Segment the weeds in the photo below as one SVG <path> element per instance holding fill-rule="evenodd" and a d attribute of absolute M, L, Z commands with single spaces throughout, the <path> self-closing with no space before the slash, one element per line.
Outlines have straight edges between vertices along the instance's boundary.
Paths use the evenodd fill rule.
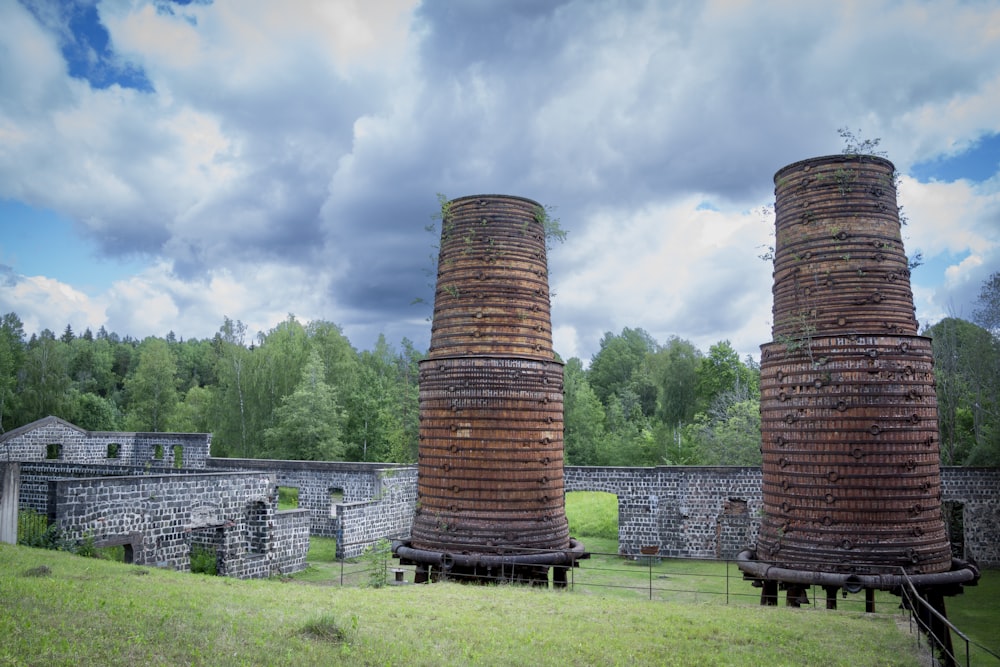
<path fill-rule="evenodd" d="M 324 615 L 318 618 L 309 621 L 300 629 L 300 634 L 308 638 L 336 644 L 348 643 L 352 634 L 358 629 L 358 617 L 352 614 L 350 628 L 343 628 L 333 615 Z"/>
<path fill-rule="evenodd" d="M 380 588 L 386 586 L 388 579 L 388 562 L 392 555 L 391 544 L 387 539 L 383 538 L 367 548 L 361 557 L 368 567 L 368 586 L 374 588 Z"/>

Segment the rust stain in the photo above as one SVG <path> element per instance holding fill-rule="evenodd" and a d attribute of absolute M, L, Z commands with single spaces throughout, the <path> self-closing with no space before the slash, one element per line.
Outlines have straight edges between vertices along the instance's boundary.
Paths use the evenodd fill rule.
<path fill-rule="evenodd" d="M 420 364 L 420 437 L 418 467 L 418 505 L 411 536 L 414 549 L 495 553 L 505 548 L 566 549 L 570 543 L 563 498 L 563 373 L 552 349 L 545 232 L 535 215 L 543 209 L 532 200 L 498 195 L 480 195 L 449 201 L 442 232 L 429 357 Z"/>
<path fill-rule="evenodd" d="M 873 156 L 833 156 L 801 161 L 776 173 L 776 234 L 772 342 L 761 347 L 761 399 L 763 471 L 763 514 L 756 556 L 806 570 L 811 564 L 824 571 L 894 572 L 899 565 L 916 574 L 946 572 L 951 566 L 950 547 L 940 509 L 941 497 L 936 400 L 930 339 L 918 336 L 907 262 L 902 243 L 892 162 Z"/>

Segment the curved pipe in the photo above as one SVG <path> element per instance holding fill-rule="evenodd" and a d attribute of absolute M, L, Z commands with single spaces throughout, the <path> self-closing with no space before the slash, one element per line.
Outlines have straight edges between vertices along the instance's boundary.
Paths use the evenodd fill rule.
<path fill-rule="evenodd" d="M 570 548 L 566 550 L 516 554 L 458 553 L 433 551 L 413 548 L 402 542 L 393 543 L 393 552 L 400 558 L 421 564 L 432 565 L 448 570 L 454 565 L 466 567 L 512 565 L 570 565 L 585 557 L 584 545 L 574 538 L 570 538 Z"/>
<path fill-rule="evenodd" d="M 809 585 L 848 587 L 854 589 L 858 587 L 891 591 L 904 585 L 908 578 L 917 587 L 963 584 L 978 581 L 980 574 L 978 569 L 968 562 L 952 559 L 952 569 L 947 572 L 927 574 L 916 574 L 906 576 L 885 574 L 869 575 L 853 573 L 838 573 L 797 570 L 768 564 L 755 559 L 756 553 L 749 549 L 740 552 L 736 559 L 739 569 L 754 578 Z"/>

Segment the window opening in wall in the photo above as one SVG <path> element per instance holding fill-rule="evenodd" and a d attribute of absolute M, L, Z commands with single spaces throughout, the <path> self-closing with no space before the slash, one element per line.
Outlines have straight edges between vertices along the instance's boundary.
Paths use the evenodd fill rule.
<path fill-rule="evenodd" d="M 964 503 L 956 501 L 944 501 L 942 504 L 942 512 L 948 535 L 951 545 L 952 555 L 960 559 L 965 559 L 964 518 Z"/>
<path fill-rule="evenodd" d="M 343 503 L 344 495 L 344 489 L 340 487 L 334 487 L 330 489 L 330 497 L 331 517 L 338 517 L 337 506 L 338 504 Z"/>
<path fill-rule="evenodd" d="M 130 564 L 134 562 L 134 549 L 129 536 L 122 535 L 105 537 L 99 543 L 94 545 L 94 557 L 115 562 Z"/>
<path fill-rule="evenodd" d="M 748 505 L 747 500 L 739 498 L 730 498 L 724 503 L 723 514 L 728 515 L 744 515 L 748 513 Z"/>
<path fill-rule="evenodd" d="M 299 507 L 299 489 L 295 487 L 278 486 L 278 510 L 295 509 Z"/>
<path fill-rule="evenodd" d="M 122 563 L 125 563 L 125 546 L 120 544 L 118 545 L 95 547 L 94 553 L 95 557 L 104 560 Z"/>
<path fill-rule="evenodd" d="M 214 576 L 220 574 L 219 569 L 220 551 L 223 540 L 223 531 L 216 527 L 206 527 L 192 530 L 190 534 L 190 568 L 192 573 L 210 574 Z"/>
<path fill-rule="evenodd" d="M 62 456 L 62 445 L 57 443 L 51 443 L 46 446 L 46 459 L 60 459 Z"/>
<path fill-rule="evenodd" d="M 154 446 L 154 459 L 161 460 L 163 459 L 164 455 L 163 445 L 159 444 Z"/>
<path fill-rule="evenodd" d="M 268 538 L 267 528 L 268 510 L 268 506 L 263 502 L 258 501 L 253 503 L 250 509 L 249 522 L 249 552 L 253 554 L 262 554 L 266 553 Z"/>
<path fill-rule="evenodd" d="M 183 447 L 179 445 L 174 445 L 172 449 L 173 453 L 173 464 L 174 468 L 181 468 L 183 465 Z"/>
<path fill-rule="evenodd" d="M 109 443 L 107 447 L 107 451 L 106 458 L 112 459 L 116 459 L 120 457 L 120 453 L 121 447 L 120 443 Z"/>
<path fill-rule="evenodd" d="M 590 552 L 616 554 L 619 550 L 619 499 L 614 493 L 587 491 L 576 491 L 565 493 L 565 509 L 571 536 L 584 542 Z"/>

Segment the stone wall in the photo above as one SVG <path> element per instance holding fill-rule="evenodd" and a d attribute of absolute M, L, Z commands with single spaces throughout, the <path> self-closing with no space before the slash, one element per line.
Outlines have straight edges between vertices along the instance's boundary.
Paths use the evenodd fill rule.
<path fill-rule="evenodd" d="M 49 481 L 49 516 L 58 526 L 65 538 L 79 542 L 91 537 L 97 545 L 124 545 L 133 563 L 189 571 L 192 543 L 217 549 L 218 574 L 240 578 L 258 577 L 304 569 L 308 542 L 308 517 L 306 511 L 278 513 L 275 478 L 270 473 L 201 473 L 67 479 Z"/>
<path fill-rule="evenodd" d="M 963 525 L 965 558 L 971 559 L 985 567 L 1000 567 L 1000 469 L 948 467 L 942 469 L 942 502 L 959 503 L 962 508 L 961 516 Z"/>
<path fill-rule="evenodd" d="M 95 432 L 87 431 L 56 417 L 50 416 L 0 435 L 0 456 L 6 460 L 27 461 L 57 461 L 82 464 L 137 465 L 156 467 L 191 468 L 204 468 L 210 450 L 211 434 L 108 432 Z"/>
<path fill-rule="evenodd" d="M 638 554 L 642 547 L 658 547 L 661 555 L 673 557 L 708 558 L 732 558 L 741 550 L 755 543 L 759 525 L 762 478 L 760 468 L 740 467 L 695 467 L 613 468 L 566 466 L 565 471 L 565 491 L 602 491 L 615 494 L 619 501 L 619 550 L 626 554 Z M 961 504 L 965 556 L 985 567 L 1000 567 L 1000 468 L 941 468 L 942 502 Z"/>
<path fill-rule="evenodd" d="M 619 551 L 634 556 L 644 547 L 657 547 L 661 556 L 670 557 L 707 558 L 731 558 L 755 541 L 758 527 L 758 514 L 761 503 L 761 476 L 758 468 L 724 467 L 685 467 L 619 468 L 566 466 L 565 471 L 565 491 L 605 491 L 618 496 L 619 516 Z"/>
<path fill-rule="evenodd" d="M 274 510 L 261 511 L 279 532 L 287 521 L 290 544 L 298 545 L 304 521 L 310 534 L 337 538 L 339 554 L 351 558 L 382 537 L 406 537 L 410 532 L 416 505 L 416 467 L 386 464 L 225 459 L 209 458 L 210 435 L 201 434 L 90 433 L 52 416 L 0 436 L 0 455 L 21 462 L 20 506 L 50 513 L 49 481 L 58 478 L 118 477 L 167 478 L 202 471 L 272 475 L 275 486 L 298 489 L 299 511 L 287 516 Z M 761 469 L 742 467 L 680 467 L 622 468 L 569 466 L 565 468 L 565 491 L 607 491 L 619 498 L 619 549 L 625 554 L 638 554 L 643 547 L 656 547 L 665 557 L 730 558 L 756 541 L 761 503 Z M 961 508 L 965 556 L 987 567 L 1000 567 L 1000 469 L 942 467 L 942 501 Z M 195 526 L 192 539 L 219 546 L 220 552 L 238 557 L 227 566 L 241 572 L 283 571 L 264 559 L 255 564 L 239 555 L 243 538 L 233 533 Z M 46 459 L 52 445 L 61 445 L 59 459 Z M 108 457 L 110 443 L 119 445 L 117 458 Z M 273 535 L 269 539 L 273 545 L 287 538 Z M 174 445 L 181 447 L 177 462 L 172 455 Z M 286 549 L 281 546 L 281 563 L 286 562 Z"/>
<path fill-rule="evenodd" d="M 416 467 L 382 463 L 328 462 L 209 458 L 206 465 L 211 470 L 243 471 L 252 470 L 267 471 L 275 474 L 278 486 L 298 490 L 298 509 L 309 510 L 311 535 L 337 538 L 338 557 L 355 557 L 381 537 L 408 536 L 412 524 L 416 499 Z"/>
<path fill-rule="evenodd" d="M 380 487 L 376 496 L 365 502 L 347 503 L 337 506 L 342 532 L 338 544 L 338 557 L 350 558 L 361 554 L 367 546 L 383 538 L 391 539 L 404 538 L 410 534 L 416 507 L 416 489 L 417 471 L 415 467 L 401 467 L 383 471 L 379 478 Z"/>
<path fill-rule="evenodd" d="M 21 509 L 30 509 L 45 514 L 48 510 L 50 480 L 64 478 L 84 478 L 130 476 L 186 474 L 189 470 L 130 465 L 73 463 L 65 461 L 38 461 L 21 463 L 21 484 L 19 505 Z"/>

